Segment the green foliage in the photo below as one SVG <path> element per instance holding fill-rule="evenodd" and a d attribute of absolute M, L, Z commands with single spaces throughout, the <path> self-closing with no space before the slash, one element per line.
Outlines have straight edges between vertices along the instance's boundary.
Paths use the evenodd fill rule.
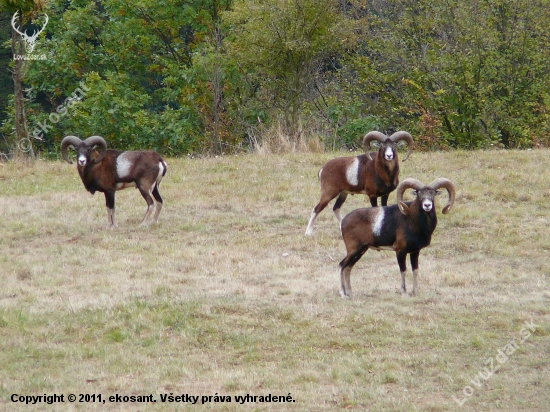
<path fill-rule="evenodd" d="M 91 72 L 84 81 L 89 90 L 81 101 L 75 105 L 74 114 L 68 116 L 63 128 L 67 134 L 78 133 L 87 136 L 94 134 L 100 134 L 106 138 L 114 148 L 127 149 L 137 149 L 145 147 L 173 155 L 183 152 L 193 150 L 194 144 L 192 123 L 193 119 L 183 108 L 173 109 L 168 106 L 156 112 L 146 109 L 151 103 L 150 95 L 129 86 L 130 82 L 126 74 L 106 73 L 107 79 L 102 79 L 96 72 Z M 105 120 L 98 125 L 98 119 Z"/>
<path fill-rule="evenodd" d="M 429 1 L 410 2 L 388 1 L 389 8 L 378 9 L 369 5 L 369 12 L 380 17 L 364 27 L 368 38 L 359 53 L 351 55 L 351 75 L 356 75 L 363 86 L 370 82 L 369 95 L 377 98 L 375 113 L 388 116 L 393 124 L 400 124 L 415 133 L 426 147 L 484 147 L 496 144 L 506 147 L 528 147 L 538 143 L 548 143 L 549 135 L 546 119 L 547 85 L 550 79 L 547 66 L 549 43 L 545 29 L 549 19 L 547 2 L 510 1 L 464 2 L 458 0 L 434 3 Z M 357 7 L 367 4 L 359 0 Z M 387 78 L 392 78 L 389 90 Z"/>
<path fill-rule="evenodd" d="M 336 125 L 335 132 L 337 137 L 334 142 L 326 142 L 328 147 L 345 147 L 354 150 L 363 147 L 363 138 L 367 131 L 380 129 L 380 124 L 379 119 L 373 116 L 362 114 L 358 105 L 349 107 L 336 103 L 327 108 L 326 112 L 331 123 Z"/>
<path fill-rule="evenodd" d="M 351 34 L 348 29 L 348 25 L 343 24 L 342 16 L 337 10 L 337 2 L 330 0 L 307 0 L 298 2 L 289 0 L 268 0 L 260 1 L 244 0 L 236 3 L 234 9 L 224 15 L 226 23 L 232 27 L 232 35 L 227 39 L 229 56 L 238 62 L 238 67 L 253 91 L 261 106 L 274 117 L 279 113 L 282 113 L 288 133 L 294 137 L 300 132 L 299 125 L 301 110 L 323 61 L 332 54 L 338 53 L 338 49 L 345 45 L 347 36 Z"/>
<path fill-rule="evenodd" d="M 14 12 L 18 11 L 22 13 L 28 13 L 38 9 L 42 9 L 45 2 L 40 0 L 0 0 L 0 12 L 7 12 L 12 15 Z"/>
<path fill-rule="evenodd" d="M 96 134 L 103 135 L 115 148 L 149 148 L 173 155 L 198 150 L 201 145 L 201 124 L 200 117 L 182 94 L 186 84 L 185 72 L 192 67 L 192 54 L 201 33 L 207 29 L 205 23 L 208 17 L 199 5 L 175 0 L 160 4 L 143 0 L 129 8 L 125 1 L 110 0 L 102 2 L 73 2 L 67 7 L 65 2 L 55 1 L 50 3 L 51 24 L 47 27 L 54 35 L 42 46 L 47 49 L 48 60 L 33 65 L 27 79 L 33 86 L 33 92 L 41 105 L 31 117 L 37 125 L 52 115 L 82 83 L 91 90 L 45 135 L 50 142 L 57 142 L 67 133 L 85 136 Z"/>
<path fill-rule="evenodd" d="M 13 94 L 6 96 L 6 102 L 4 108 L 4 112 L 6 119 L 0 123 L 0 134 L 3 138 L 0 142 L 0 161 L 8 160 L 11 153 L 10 143 L 7 137 L 15 134 L 15 128 L 13 124 L 9 119 L 14 119 L 15 111 Z"/>
<path fill-rule="evenodd" d="M 550 144 L 548 116 L 550 73 L 549 65 L 550 41 L 546 33 L 550 20 L 548 0 L 488 0 L 483 2 L 388 0 L 380 1 L 292 0 L 169 0 L 158 4 L 150 0 L 138 0 L 129 7 L 126 0 L 32 2 L 3 0 L 0 9 L 10 15 L 20 8 L 28 21 L 41 7 L 51 17 L 36 50 L 47 55 L 47 60 L 30 61 L 24 77 L 29 133 L 45 131 L 38 126 L 49 121 L 43 142 L 35 142 L 39 151 L 56 153 L 61 138 L 67 134 L 105 136 L 113 148 L 150 148 L 173 156 L 195 152 L 230 152 L 245 149 L 250 139 L 265 131 L 276 130 L 296 140 L 306 135 L 318 135 L 327 148 L 357 148 L 364 133 L 375 128 L 387 132 L 403 129 L 410 131 L 421 149 L 431 150 L 441 148 L 528 147 Z M 1 127 L 5 136 L 13 135 L 14 113 L 8 97 L 3 105 L 5 124 Z M 58 111 L 82 84 L 90 90 L 58 118 Z M 1 84 L 11 84 L 9 71 L 0 73 Z"/>

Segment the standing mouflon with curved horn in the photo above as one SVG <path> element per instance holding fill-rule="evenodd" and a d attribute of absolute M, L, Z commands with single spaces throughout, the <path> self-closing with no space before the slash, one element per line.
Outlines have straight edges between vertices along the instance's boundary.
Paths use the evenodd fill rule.
<path fill-rule="evenodd" d="M 73 147 L 77 154 L 77 170 L 86 189 L 93 194 L 97 191 L 105 194 L 109 228 L 115 227 L 115 192 L 129 187 L 137 187 L 148 205 L 147 210 L 141 224 L 146 225 L 156 205 L 156 209 L 152 221 L 156 223 L 164 202 L 159 193 L 158 187 L 167 170 L 167 164 L 159 154 L 153 151 L 124 151 L 107 149 L 106 141 L 100 136 L 92 136 L 83 141 L 76 136 L 66 136 L 61 143 L 61 150 L 63 159 L 72 165 L 67 152 L 68 147 Z M 99 152 L 94 148 L 99 147 Z"/>
<path fill-rule="evenodd" d="M 341 224 L 342 235 L 348 255 L 339 263 L 340 269 L 341 286 L 340 291 L 342 297 L 352 297 L 350 274 L 353 267 L 368 249 L 395 251 L 401 274 L 401 293 L 406 294 L 405 278 L 406 268 L 406 257 L 409 253 L 413 274 L 413 289 L 411 293 L 414 295 L 418 288 L 417 281 L 419 251 L 431 243 L 431 236 L 437 226 L 437 218 L 434 206 L 434 197 L 441 192 L 437 190 L 444 187 L 450 196 L 447 205 L 443 208 L 442 213 L 446 214 L 454 204 L 455 196 L 455 189 L 453 183 L 445 178 L 438 178 L 428 185 L 424 185 L 416 179 L 408 178 L 399 185 L 396 192 L 397 204 L 392 206 L 364 208 L 354 210 L 344 217 Z M 413 189 L 418 196 L 413 201 L 403 202 L 403 194 L 408 189 Z"/>
<path fill-rule="evenodd" d="M 389 194 L 396 189 L 399 182 L 399 165 L 396 147 L 399 142 L 405 141 L 408 147 L 408 151 L 404 161 L 411 155 L 413 143 L 412 137 L 408 132 L 400 131 L 388 136 L 378 131 L 371 131 L 365 135 L 363 143 L 365 154 L 351 157 L 341 157 L 330 160 L 320 170 L 318 174 L 321 186 L 321 197 L 319 202 L 313 209 L 305 234 L 309 236 L 313 234 L 313 225 L 317 216 L 328 204 L 331 200 L 338 196 L 333 207 L 333 211 L 340 223 L 342 219 L 340 209 L 349 194 L 366 194 L 369 198 L 372 206 L 377 206 L 377 197 L 381 197 L 382 206 L 386 206 Z M 376 140 L 380 146 L 378 152 L 370 153 L 370 143 Z"/>

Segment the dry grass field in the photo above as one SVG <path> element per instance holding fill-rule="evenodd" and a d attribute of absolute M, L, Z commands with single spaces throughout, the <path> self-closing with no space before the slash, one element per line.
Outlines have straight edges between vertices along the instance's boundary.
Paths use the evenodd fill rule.
<path fill-rule="evenodd" d="M 74 166 L 63 162 L 0 163 L 0 410 L 194 411 L 199 410 L 255 411 L 274 410 L 321 411 L 346 409 L 368 411 L 550 411 L 550 150 L 421 153 L 415 152 L 402 166 L 402 178 L 414 177 L 428 184 L 436 177 L 449 177 L 457 186 L 457 200 L 449 215 L 440 215 L 447 195 L 437 200 L 439 222 L 430 246 L 420 253 L 419 295 L 401 297 L 399 272 L 394 253 L 368 251 L 352 272 L 353 299 L 340 299 L 338 263 L 346 253 L 331 206 L 320 214 L 312 237 L 303 236 L 309 216 L 320 195 L 316 171 L 329 159 L 341 154 L 245 155 L 196 159 L 167 159 L 169 169 L 160 189 L 166 203 L 157 226 L 138 227 L 146 207 L 139 193 L 131 188 L 117 193 L 117 229 L 108 230 L 103 194 L 90 195 L 84 189 Z M 12 396 L 51 395 L 64 394 L 65 404 L 13 404 Z M 125 396 L 153 395 L 154 403 L 112 403 L 108 398 L 117 394 Z M 105 403 L 68 403 L 67 394 L 100 394 Z M 198 404 L 169 402 L 165 395 L 198 395 Z M 353 196 L 344 205 L 343 212 L 367 205 L 366 197 Z M 264 402 L 269 395 L 293 397 L 289 403 Z M 238 403 L 236 396 L 257 396 L 256 402 Z M 224 396 L 232 402 L 215 402 Z"/>

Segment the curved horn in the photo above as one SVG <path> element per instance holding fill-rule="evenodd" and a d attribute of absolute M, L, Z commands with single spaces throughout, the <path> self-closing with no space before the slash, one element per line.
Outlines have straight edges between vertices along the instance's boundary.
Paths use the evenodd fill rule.
<path fill-rule="evenodd" d="M 416 179 L 412 178 L 408 178 L 401 182 L 398 186 L 396 190 L 396 196 L 398 205 L 400 210 L 402 214 L 407 215 L 409 214 L 409 209 L 407 205 L 403 201 L 403 195 L 406 190 L 409 189 L 419 190 L 425 187 L 425 185 Z"/>
<path fill-rule="evenodd" d="M 443 178 L 438 178 L 428 185 L 432 189 L 436 190 L 440 188 L 444 188 L 448 191 L 449 199 L 447 205 L 443 208 L 442 213 L 445 214 L 451 209 L 454 203 L 455 199 L 455 188 L 453 183 L 449 179 Z"/>
<path fill-rule="evenodd" d="M 413 141 L 412 137 L 408 132 L 404 131 L 398 131 L 391 135 L 390 138 L 394 142 L 396 143 L 404 139 L 407 143 L 408 151 L 406 157 L 402 160 L 403 162 L 407 160 L 410 155 L 412 151 L 413 145 Z"/>
<path fill-rule="evenodd" d="M 85 144 L 90 147 L 99 146 L 100 150 L 100 154 L 99 155 L 94 161 L 94 163 L 98 163 L 105 157 L 107 148 L 107 144 L 105 140 L 105 139 L 100 136 L 91 136 L 84 141 Z"/>
<path fill-rule="evenodd" d="M 376 140 L 382 143 L 388 138 L 387 136 L 382 133 L 378 131 L 371 131 L 365 135 L 363 142 L 363 147 L 368 160 L 372 160 L 372 159 L 369 152 L 370 150 L 370 143 L 372 140 Z"/>
<path fill-rule="evenodd" d="M 69 135 L 64 138 L 61 143 L 61 151 L 63 159 L 70 164 L 74 163 L 69 159 L 67 151 L 68 146 L 72 146 L 76 148 L 78 146 L 82 143 L 82 140 L 76 136 L 72 135 Z"/>

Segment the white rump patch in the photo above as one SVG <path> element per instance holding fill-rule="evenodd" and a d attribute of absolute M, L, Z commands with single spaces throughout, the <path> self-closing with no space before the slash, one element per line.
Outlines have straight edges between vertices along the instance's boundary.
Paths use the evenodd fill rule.
<path fill-rule="evenodd" d="M 131 161 L 129 152 L 123 152 L 122 154 L 117 157 L 116 166 L 117 174 L 119 178 L 124 178 L 130 175 L 130 171 L 133 165 L 133 162 Z"/>
<path fill-rule="evenodd" d="M 378 207 L 378 212 L 374 220 L 374 223 L 372 228 L 374 236 L 380 236 L 384 218 L 385 212 L 384 213 L 384 208 L 380 207 L 379 209 Z"/>
<path fill-rule="evenodd" d="M 159 162 L 159 172 L 156 181 L 158 184 L 162 180 L 163 174 L 164 173 L 166 168 L 166 165 L 163 161 Z"/>
<path fill-rule="evenodd" d="M 353 161 L 348 167 L 346 171 L 346 178 L 349 184 L 353 186 L 357 186 L 358 184 L 359 161 L 358 157 L 355 157 Z"/>

